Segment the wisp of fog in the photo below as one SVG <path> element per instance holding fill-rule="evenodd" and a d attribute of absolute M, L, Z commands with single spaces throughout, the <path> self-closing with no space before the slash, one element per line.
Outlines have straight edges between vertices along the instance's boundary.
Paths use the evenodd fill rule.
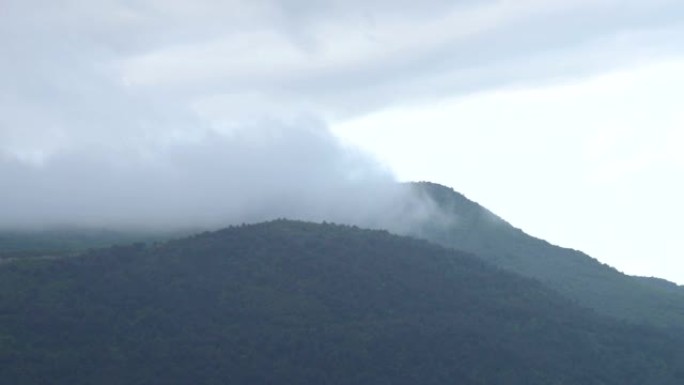
<path fill-rule="evenodd" d="M 209 130 L 191 139 L 169 140 L 146 146 L 75 146 L 52 153 L 37 161 L 4 154 L 0 163 L 3 186 L 0 196 L 0 226 L 7 228 L 26 228 L 64 226 L 92 226 L 114 228 L 141 228 L 166 230 L 189 228 L 214 228 L 232 224 L 283 218 L 335 222 L 390 229 L 399 232 L 406 232 L 414 220 L 423 220 L 432 215 L 434 205 L 395 181 L 391 173 L 369 156 L 342 144 L 320 122 L 302 121 L 295 126 L 280 126 L 274 123 L 237 129 L 222 133 Z"/>

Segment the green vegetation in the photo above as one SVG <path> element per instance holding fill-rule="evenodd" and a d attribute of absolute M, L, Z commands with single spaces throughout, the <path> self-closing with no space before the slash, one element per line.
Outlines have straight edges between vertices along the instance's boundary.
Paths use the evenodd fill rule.
<path fill-rule="evenodd" d="M 492 267 L 473 256 L 417 240 L 343 226 L 285 221 L 276 221 L 257 225 L 236 227 L 161 244 L 111 247 L 71 258 L 14 260 L 0 265 L 0 377 L 6 384 L 128 384 L 441 384 L 566 384 L 672 385 L 684 382 L 684 359 L 681 341 L 646 327 L 628 326 L 575 305 L 538 283 Z"/>
<path fill-rule="evenodd" d="M 165 240 L 184 233 L 178 232 L 128 231 L 127 232 L 101 229 L 71 228 L 56 228 L 43 230 L 0 230 L 0 260 L 29 257 L 60 256 L 71 255 L 92 249 L 124 244 Z"/>
<path fill-rule="evenodd" d="M 449 247 L 471 252 L 496 266 L 537 280 L 580 304 L 603 314 L 636 323 L 662 327 L 684 333 L 684 289 L 666 281 L 627 276 L 579 251 L 558 247 L 528 235 L 514 227 L 476 203 L 449 188 L 432 183 L 423 182 L 408 185 L 435 201 L 444 217 L 437 220 L 432 220 L 415 229 L 412 235 Z"/>

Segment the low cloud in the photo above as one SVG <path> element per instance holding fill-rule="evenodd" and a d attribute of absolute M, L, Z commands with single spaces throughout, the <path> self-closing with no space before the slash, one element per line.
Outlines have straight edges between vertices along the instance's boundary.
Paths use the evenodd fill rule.
<path fill-rule="evenodd" d="M 684 7 L 681 2 L 662 0 L 647 2 L 501 0 L 431 1 L 346 1 L 270 0 L 129 1 L 103 0 L 96 3 L 6 0 L 0 13 L 0 98 L 0 226 L 41 226 L 67 224 L 129 226 L 210 226 L 282 216 L 366 224 L 379 215 L 398 229 L 406 225 L 378 214 L 399 207 L 412 213 L 407 217 L 421 217 L 429 207 L 407 203 L 393 176 L 374 160 L 337 142 L 325 125 L 374 110 L 526 82 L 537 82 L 595 72 L 628 62 L 680 52 L 684 31 L 680 22 Z"/>
<path fill-rule="evenodd" d="M 304 121 L 297 126 L 257 126 L 234 130 L 229 135 L 208 131 L 192 140 L 161 143 L 143 150 L 133 148 L 91 147 L 60 151 L 39 162 L 27 162 L 5 156 L 0 162 L 0 174 L 3 178 L 3 188 L 0 194 L 0 228 L 27 228 L 61 226 L 92 226 L 118 228 L 176 229 L 193 228 L 212 228 L 244 222 L 254 222 L 284 217 L 296 219 L 339 222 L 406 232 L 416 221 L 428 218 L 434 208 L 431 202 L 414 195 L 411 190 L 395 182 L 393 176 L 371 158 L 353 149 L 344 147 L 320 123 Z"/>

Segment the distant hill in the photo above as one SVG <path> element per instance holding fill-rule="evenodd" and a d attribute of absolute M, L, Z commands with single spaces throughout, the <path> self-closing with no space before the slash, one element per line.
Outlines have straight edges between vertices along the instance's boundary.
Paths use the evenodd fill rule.
<path fill-rule="evenodd" d="M 68 258 L 15 260 L 0 265 L 0 379 L 6 384 L 111 384 L 373 384 L 489 384 L 678 385 L 684 382 L 684 351 L 680 340 L 646 327 L 628 326 L 578 306 L 540 284 L 493 267 L 472 255 L 384 232 L 343 226 L 282 221 L 237 227 L 158 244 L 111 247 Z"/>
<path fill-rule="evenodd" d="M 150 242 L 171 239 L 191 232 L 184 231 L 153 231 L 127 230 L 129 231 L 75 227 L 67 227 L 61 228 L 57 227 L 45 229 L 0 230 L 0 262 L 4 259 L 9 259 L 39 256 L 57 256 L 75 254 L 91 249 L 140 242 Z"/>
<path fill-rule="evenodd" d="M 569 298 L 600 313 L 629 321 L 684 331 L 684 288 L 663 280 L 627 276 L 579 251 L 559 247 L 533 237 L 514 227 L 488 210 L 448 187 L 426 182 L 407 184 L 407 186 L 427 198 L 431 199 L 439 206 L 440 218 L 425 221 L 422 225 L 412 230 L 411 234 L 445 246 L 473 253 L 496 266 L 538 280 Z"/>

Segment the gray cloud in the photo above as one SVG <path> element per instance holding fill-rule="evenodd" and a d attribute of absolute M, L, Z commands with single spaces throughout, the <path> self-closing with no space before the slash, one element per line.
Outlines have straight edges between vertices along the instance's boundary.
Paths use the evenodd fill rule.
<path fill-rule="evenodd" d="M 550 0 L 427 2 L 266 0 L 252 1 L 122 1 L 106 0 L 95 3 L 7 0 L 0 26 L 0 87 L 0 139 L 5 147 L 30 147 L 34 141 L 50 142 L 51 146 L 76 134 L 85 139 L 112 141 L 111 131 L 119 135 L 148 136 L 171 130 L 182 131 L 199 124 L 240 125 L 247 110 L 272 119 L 313 114 L 329 119 L 446 95 L 456 95 L 496 87 L 578 76 L 681 52 L 679 43 L 684 37 L 684 4 L 673 0 L 581 1 Z M 201 113 L 211 109 L 216 119 L 217 103 L 223 117 L 211 122 Z"/>
<path fill-rule="evenodd" d="M 280 12 L 286 2 L 271 2 L 276 10 L 259 21 L 271 20 L 274 24 L 219 36 L 209 40 L 160 48 L 126 61 L 124 71 L 133 83 L 147 86 L 165 84 L 191 92 L 197 89 L 234 93 L 257 90 L 269 94 L 275 93 L 317 104 L 320 110 L 334 115 L 365 112 L 369 109 L 435 96 L 460 94 L 529 80 L 529 72 L 535 72 L 535 81 L 580 75 L 622 66 L 678 51 L 675 45 L 684 32 L 681 20 L 684 8 L 680 3 L 669 1 L 645 2 L 502 1 L 472 2 L 456 6 L 441 2 L 433 2 L 419 17 L 408 8 L 395 7 L 392 12 L 383 7 L 383 1 L 364 6 L 351 1 L 347 7 L 330 7 L 338 12 L 287 13 Z M 162 63 L 173 63 L 160 70 Z M 549 57 L 561 58 L 554 63 Z"/>
<path fill-rule="evenodd" d="M 180 223 L 210 226 L 224 222 L 286 216 L 365 223 L 390 207 L 409 205 L 413 216 L 430 209 L 408 204 L 390 175 L 368 157 L 337 143 L 327 130 L 325 122 L 381 108 L 516 84 L 583 75 L 663 55 L 682 54 L 677 42 L 684 40 L 684 4 L 674 1 L 568 1 L 560 0 L 476 1 L 352 1 L 274 0 L 126 1 L 104 0 L 92 3 L 10 0 L 3 2 L 0 25 L 0 225 L 45 225 L 65 223 L 168 226 Z"/>
<path fill-rule="evenodd" d="M 160 229 L 208 228 L 243 222 L 259 221 L 282 217 L 320 221 L 333 221 L 373 227 L 387 228 L 404 233 L 414 221 L 427 218 L 434 208 L 431 203 L 420 200 L 394 181 L 388 172 L 361 153 L 340 145 L 325 128 L 314 122 L 303 121 L 296 126 L 282 127 L 273 123 L 236 130 L 228 136 L 207 131 L 201 137 L 137 150 L 130 148 L 117 150 L 110 147 L 92 147 L 60 152 L 36 165 L 9 158 L 0 161 L 3 188 L 0 194 L 0 227 L 47 227 L 63 225 L 100 226 L 119 228 L 140 227 Z"/>

